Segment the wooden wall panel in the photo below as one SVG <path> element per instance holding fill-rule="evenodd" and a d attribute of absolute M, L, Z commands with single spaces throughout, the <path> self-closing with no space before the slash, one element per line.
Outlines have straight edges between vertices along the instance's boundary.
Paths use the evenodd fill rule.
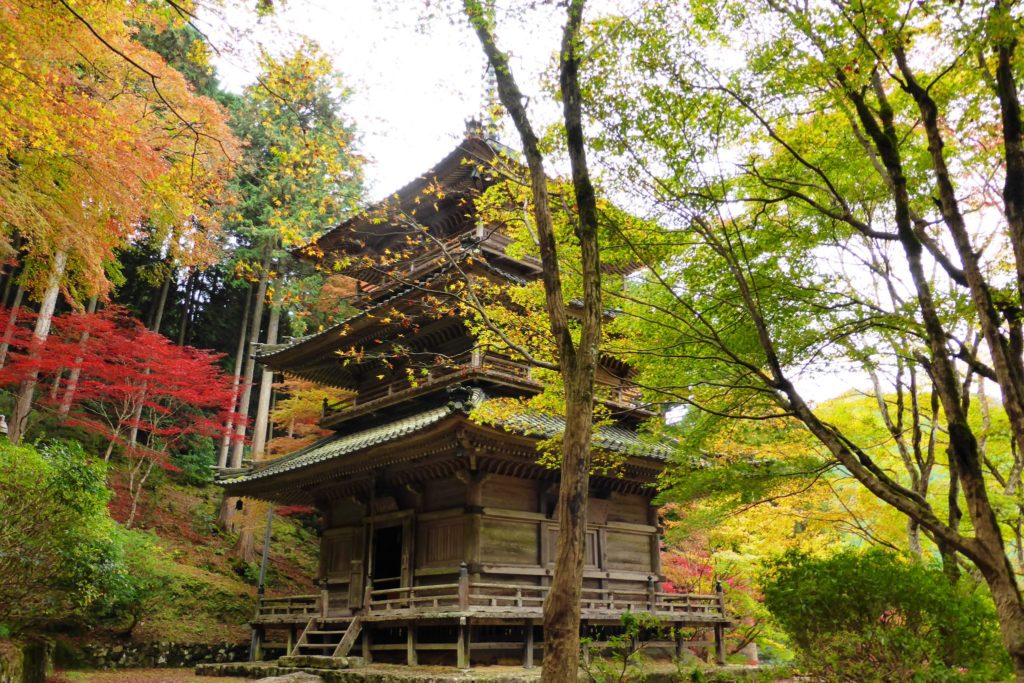
<path fill-rule="evenodd" d="M 623 522 L 648 525 L 650 504 L 644 496 L 632 494 L 622 494 L 613 492 L 608 503 L 608 522 Z"/>
<path fill-rule="evenodd" d="M 464 551 L 465 521 L 464 517 L 450 517 L 441 519 L 420 522 L 417 536 L 416 551 L 416 568 L 422 568 L 434 566 L 447 566 L 456 565 L 464 559 Z"/>
<path fill-rule="evenodd" d="M 606 558 L 605 568 L 611 570 L 627 570 L 645 572 L 651 571 L 651 534 L 624 532 L 609 530 L 605 534 L 606 544 L 605 552 Z"/>
<path fill-rule="evenodd" d="M 598 559 L 599 546 L 597 537 L 598 533 L 596 529 L 588 529 L 586 536 L 586 541 L 584 563 L 585 569 L 594 569 L 599 567 L 599 557 Z M 548 566 L 553 567 L 557 549 L 558 537 L 558 527 L 550 524 L 547 528 L 547 537 L 549 557 Z"/>
<path fill-rule="evenodd" d="M 325 532 L 321 540 L 321 551 L 322 573 L 328 576 L 337 577 L 348 577 L 352 561 L 362 561 L 363 549 L 363 526 L 331 529 Z"/>
<path fill-rule="evenodd" d="M 539 556 L 538 539 L 538 523 L 534 521 L 526 521 L 498 520 L 485 517 L 481 524 L 481 540 L 480 553 L 482 562 L 492 564 L 508 564 L 537 565 Z"/>
<path fill-rule="evenodd" d="M 428 512 L 456 508 L 461 508 L 465 505 L 466 489 L 465 484 L 456 478 L 450 478 L 430 481 L 423 483 L 423 512 Z"/>
<path fill-rule="evenodd" d="M 504 475 L 491 475 L 483 483 L 483 506 L 529 512 L 538 512 L 538 505 L 536 483 L 532 481 Z"/>

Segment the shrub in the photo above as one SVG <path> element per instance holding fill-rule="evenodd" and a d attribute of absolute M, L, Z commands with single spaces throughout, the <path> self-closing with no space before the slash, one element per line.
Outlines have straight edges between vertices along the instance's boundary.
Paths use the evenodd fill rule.
<path fill-rule="evenodd" d="M 98 458 L 88 456 L 76 441 L 50 442 L 38 447 L 13 445 L 5 439 L 0 440 L 0 622 L 13 632 L 61 625 L 86 627 L 99 622 L 122 624 L 135 622 L 146 596 L 150 579 L 145 564 L 153 551 L 144 539 L 126 532 L 110 518 L 107 506 L 110 494 L 105 484 L 105 464 Z"/>
<path fill-rule="evenodd" d="M 998 634 L 994 610 L 986 594 L 965 580 L 954 586 L 939 569 L 880 550 L 856 551 L 848 550 L 821 559 L 794 550 L 768 562 L 762 583 L 766 606 L 796 648 L 801 665 L 814 676 L 827 681 L 997 681 L 1009 672 L 1009 661 Z"/>

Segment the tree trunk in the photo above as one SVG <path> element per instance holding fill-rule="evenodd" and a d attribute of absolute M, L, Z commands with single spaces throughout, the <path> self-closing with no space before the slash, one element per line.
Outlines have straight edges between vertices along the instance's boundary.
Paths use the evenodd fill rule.
<path fill-rule="evenodd" d="M 31 354 L 36 355 L 48 336 L 60 289 L 60 285 L 67 262 L 67 253 L 63 250 L 58 250 L 54 255 L 50 273 L 41 303 L 33 335 Z M 38 372 L 34 372 L 21 383 L 12 415 L 9 437 L 12 443 L 18 443 L 24 434 L 32 407 L 33 399 L 38 376 Z"/>
<path fill-rule="evenodd" d="M 175 273 L 173 267 L 163 281 L 158 297 L 155 303 L 155 307 L 150 326 L 151 331 L 159 333 L 161 327 L 170 285 Z"/>
<path fill-rule="evenodd" d="M 260 389 L 258 394 L 257 409 L 253 425 L 252 456 L 254 460 L 261 459 L 265 451 L 269 422 L 270 405 L 274 372 L 264 367 L 261 373 Z M 266 340 L 266 344 L 276 344 L 278 335 L 281 310 L 278 305 L 272 305 L 269 316 Z"/>
<path fill-rule="evenodd" d="M 63 420 L 69 414 L 70 408 L 73 402 L 74 396 L 81 373 L 81 365 L 84 359 L 84 356 L 76 356 L 73 369 L 72 367 L 68 380 L 68 383 L 62 398 L 58 411 L 59 418 Z M 94 314 L 96 310 L 98 302 L 98 297 L 94 296 L 89 299 L 86 310 L 87 314 Z M 79 346 L 84 349 L 89 337 L 88 331 L 83 331 L 79 340 Z"/>
<path fill-rule="evenodd" d="M 245 351 L 253 288 L 250 283 L 247 288 L 242 320 L 235 357 L 233 373 L 232 403 L 231 410 L 236 410 L 239 396 L 239 386 L 241 373 L 244 362 Z M 234 426 L 233 417 L 229 416 L 225 425 L 224 435 L 221 440 L 217 463 L 218 469 L 226 466 Z"/>
<path fill-rule="evenodd" d="M 182 314 L 177 343 L 180 346 L 184 346 L 186 341 L 192 309 L 192 300 L 194 295 L 196 274 L 194 269 L 191 269 L 187 277 L 186 288 L 182 309 Z"/>
<path fill-rule="evenodd" d="M 274 372 L 264 367 L 261 373 L 260 389 L 257 402 L 257 410 L 254 420 L 251 455 L 254 461 L 261 460 L 264 454 L 268 430 L 271 394 Z M 237 557 L 245 562 L 253 562 L 256 556 L 255 543 L 256 526 L 262 517 L 260 506 L 252 500 L 248 500 L 244 506 L 239 526 L 239 537 L 235 547 Z M 269 314 L 266 343 L 274 344 L 277 340 L 281 309 L 276 305 L 272 305 Z"/>
<path fill-rule="evenodd" d="M 5 366 L 7 356 L 20 309 L 23 300 L 24 290 L 23 286 L 19 284 L 17 288 L 5 330 L 2 344 L 0 344 L 0 367 Z"/>
<path fill-rule="evenodd" d="M 464 10 L 496 75 L 499 96 L 519 132 L 530 173 L 533 208 L 541 256 L 545 303 L 558 353 L 559 365 L 565 388 L 566 404 L 566 424 L 562 439 L 562 461 L 558 504 L 559 528 L 554 575 L 544 607 L 545 647 L 542 676 L 543 683 L 564 683 L 579 678 L 580 600 L 582 590 L 589 479 L 594 383 L 600 345 L 602 314 L 597 205 L 587 166 L 582 125 L 581 94 L 578 79 L 579 58 L 576 53 L 584 0 L 570 0 L 560 54 L 560 81 L 566 137 L 578 215 L 575 232 L 581 248 L 581 268 L 583 284 L 583 310 L 580 320 L 580 340 L 577 347 L 569 330 L 542 154 L 524 105 L 524 99 L 513 76 L 506 54 L 497 48 L 489 17 L 477 0 L 464 0 Z"/>
<path fill-rule="evenodd" d="M 250 405 L 255 364 L 254 349 L 259 340 L 261 322 L 267 289 L 270 265 L 270 250 L 268 249 L 262 266 L 259 283 L 256 290 L 252 316 L 250 320 L 249 341 L 244 350 L 245 361 L 244 370 L 241 380 L 241 394 L 237 410 L 237 422 L 235 426 L 234 441 L 228 466 L 232 468 L 241 467 L 244 451 L 245 424 Z M 237 499 L 225 497 L 221 507 L 219 522 L 224 528 L 231 528 Z"/>
<path fill-rule="evenodd" d="M 255 347 L 259 340 L 261 323 L 268 284 L 270 262 L 269 255 L 264 261 L 255 297 L 256 297 L 250 324 L 249 344 L 245 350 L 245 363 L 241 386 L 242 390 L 237 412 L 240 420 L 235 429 L 236 440 L 231 453 L 230 467 L 236 468 L 241 466 L 244 451 L 245 421 L 249 413 L 255 367 L 255 358 L 254 353 Z"/>

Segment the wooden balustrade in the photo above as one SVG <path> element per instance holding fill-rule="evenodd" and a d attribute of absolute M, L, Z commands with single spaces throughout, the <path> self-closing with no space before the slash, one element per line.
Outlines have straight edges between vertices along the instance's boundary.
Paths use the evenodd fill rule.
<path fill-rule="evenodd" d="M 440 611 L 521 613 L 533 616 L 541 613 L 549 587 L 476 581 L 470 581 L 467 574 L 456 583 L 415 586 L 370 591 L 367 606 L 371 614 L 402 612 L 406 614 L 424 611 Z M 634 589 L 583 588 L 580 608 L 585 612 L 599 613 L 633 611 L 638 612 L 649 612 L 660 616 L 684 618 L 688 615 L 698 615 L 706 619 L 726 618 L 722 593 L 707 594 L 667 593 L 641 588 Z"/>
<path fill-rule="evenodd" d="M 274 598 L 261 597 L 258 602 L 255 621 L 278 621 L 301 618 L 304 620 L 320 614 L 320 595 L 299 595 Z"/>

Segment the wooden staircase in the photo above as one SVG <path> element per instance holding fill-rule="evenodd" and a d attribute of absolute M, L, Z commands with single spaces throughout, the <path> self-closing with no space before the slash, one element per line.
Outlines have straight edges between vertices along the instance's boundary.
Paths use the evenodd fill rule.
<path fill-rule="evenodd" d="M 346 657 L 351 650 L 361 632 L 362 627 L 360 615 L 348 617 L 322 618 L 311 618 L 289 654 L 291 656 L 317 656 Z"/>

